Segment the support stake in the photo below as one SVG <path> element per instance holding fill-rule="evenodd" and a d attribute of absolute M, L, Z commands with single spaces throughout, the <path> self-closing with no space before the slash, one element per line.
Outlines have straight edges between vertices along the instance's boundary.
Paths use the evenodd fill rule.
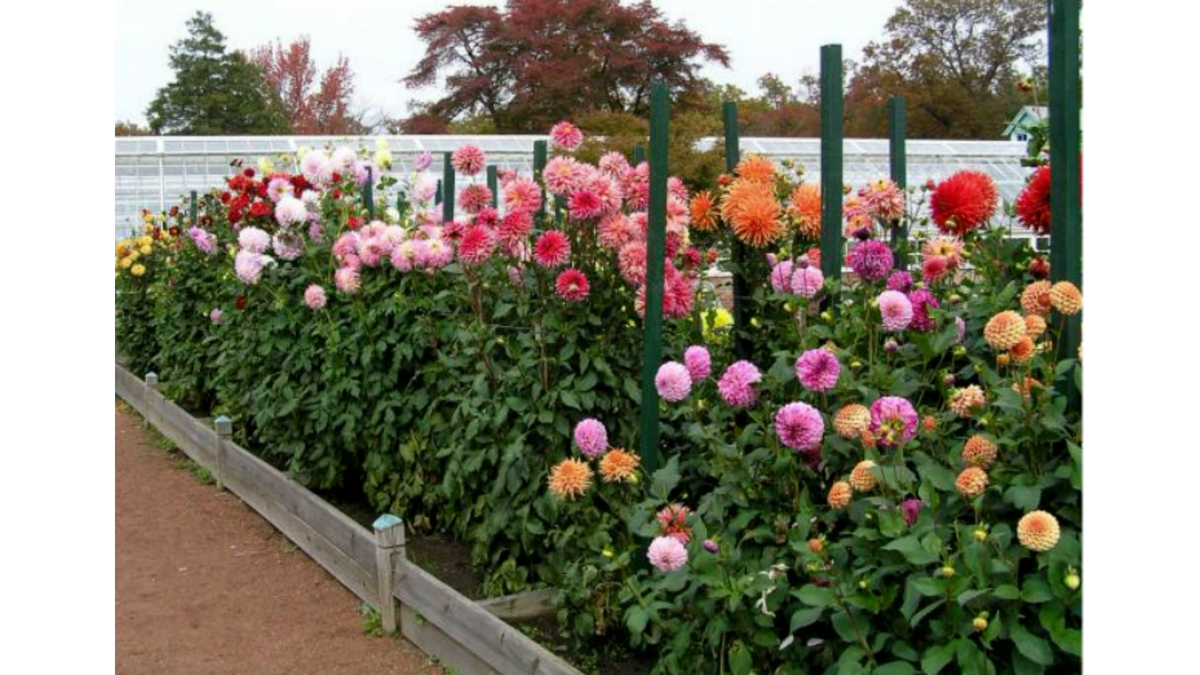
<path fill-rule="evenodd" d="M 889 159 L 891 180 L 900 188 L 904 195 L 906 210 L 908 197 L 907 186 L 906 147 L 906 103 L 904 97 L 891 97 L 888 102 L 889 122 Z M 891 237 L 892 247 L 895 252 L 894 268 L 899 269 L 907 269 L 909 263 L 908 256 L 908 227 L 903 221 L 892 229 Z"/>
<path fill-rule="evenodd" d="M 821 47 L 820 87 L 821 91 L 820 122 L 821 136 L 820 155 L 822 218 L 821 249 L 821 268 L 826 279 L 832 279 L 835 283 L 831 299 L 830 310 L 836 314 L 839 304 L 841 275 L 843 260 L 843 240 L 842 231 L 843 209 L 843 68 L 841 44 L 832 44 Z"/>
<path fill-rule="evenodd" d="M 652 474 L 659 467 L 659 406 L 655 378 L 661 361 L 662 345 L 662 322 L 668 165 L 669 95 L 665 82 L 657 79 L 651 86 L 650 127 L 650 160 L 646 289 L 645 298 L 645 326 L 641 402 L 641 461 L 648 474 Z"/>
<path fill-rule="evenodd" d="M 395 559 L 406 559 L 405 542 L 405 530 L 402 519 L 394 515 L 386 514 L 379 517 L 373 524 L 376 547 L 376 561 L 378 577 L 379 610 L 381 615 L 383 630 L 389 634 L 394 634 L 398 628 L 397 612 L 395 597 L 395 585 L 393 577 L 393 567 Z"/>
<path fill-rule="evenodd" d="M 443 205 L 442 217 L 443 223 L 449 223 L 454 220 L 455 214 L 455 182 L 456 176 L 454 167 L 452 161 L 452 153 L 445 151 L 443 160 L 442 199 L 442 207 Z"/>
<path fill-rule="evenodd" d="M 217 489 L 222 492 L 225 488 L 225 461 L 227 444 L 231 442 L 232 428 L 232 420 L 223 414 L 214 420 L 214 428 L 218 438 L 215 450 L 215 478 Z"/>

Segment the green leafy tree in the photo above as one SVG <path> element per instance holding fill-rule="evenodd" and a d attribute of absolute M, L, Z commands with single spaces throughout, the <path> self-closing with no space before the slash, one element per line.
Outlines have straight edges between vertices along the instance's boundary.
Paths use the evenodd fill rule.
<path fill-rule="evenodd" d="M 198 12 L 187 23 L 189 35 L 171 48 L 170 64 L 175 73 L 175 81 L 160 89 L 147 111 L 151 132 L 162 135 L 225 135 L 286 133 L 289 126 L 277 98 L 271 91 L 261 70 L 239 52 L 226 52 L 224 35 L 214 27 L 211 13 Z"/>

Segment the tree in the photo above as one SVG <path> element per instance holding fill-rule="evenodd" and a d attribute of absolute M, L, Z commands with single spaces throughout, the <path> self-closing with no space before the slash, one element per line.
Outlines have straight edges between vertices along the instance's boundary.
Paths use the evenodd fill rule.
<path fill-rule="evenodd" d="M 772 73 L 766 73 L 757 82 L 762 94 L 758 96 L 751 96 L 736 86 L 706 82 L 706 114 L 719 123 L 715 135 L 722 135 L 723 103 L 731 101 L 738 103 L 738 126 L 742 136 L 788 137 L 819 135 L 819 101 L 802 78 L 799 87 L 794 88 Z"/>
<path fill-rule="evenodd" d="M 414 30 L 426 46 L 425 54 L 404 81 L 411 89 L 434 84 L 444 75 L 447 94 L 424 109 L 422 113 L 447 121 L 480 114 L 490 117 L 499 132 L 542 131 L 558 121 L 593 112 L 648 114 L 650 81 L 660 77 L 668 83 L 676 111 L 702 106 L 704 87 L 698 71 L 705 60 L 728 66 L 730 57 L 722 46 L 706 42 L 679 22 L 670 24 L 648 0 L 624 7 L 618 0 L 509 0 L 504 10 L 490 7 L 458 6 L 419 18 Z"/>
<path fill-rule="evenodd" d="M 170 65 L 175 72 L 175 81 L 160 89 L 146 112 L 151 131 L 156 134 L 181 135 L 222 135 L 287 133 L 287 121 L 282 115 L 280 103 L 268 86 L 261 70 L 247 61 L 243 53 L 226 53 L 224 35 L 214 27 L 212 14 L 198 11 L 187 23 L 189 36 L 171 47 Z"/>
<path fill-rule="evenodd" d="M 309 36 L 303 36 L 285 47 L 279 42 L 259 47 L 248 54 L 248 59 L 262 70 L 267 83 L 281 104 L 282 110 L 290 125 L 292 133 L 306 135 L 336 135 L 364 133 L 365 127 L 360 114 L 351 113 L 351 100 L 354 90 L 353 75 L 346 57 L 339 55 L 337 61 L 323 72 L 318 80 L 316 66 L 311 56 L 311 42 Z"/>
<path fill-rule="evenodd" d="M 847 133 L 851 135 L 882 135 L 886 133 L 886 100 L 897 94 L 907 98 L 909 136 L 915 137 L 996 139 L 1021 104 L 1016 85 L 1019 76 L 1017 65 L 1023 62 L 1033 69 L 1045 56 L 1041 39 L 1046 27 L 1046 0 L 908 0 L 886 23 L 887 40 L 869 44 L 864 50 L 864 60 L 850 80 L 847 93 Z"/>
<path fill-rule="evenodd" d="M 139 125 L 135 122 L 131 121 L 117 121 L 115 124 L 115 137 L 132 136 L 142 136 L 151 134 L 150 130 Z"/>

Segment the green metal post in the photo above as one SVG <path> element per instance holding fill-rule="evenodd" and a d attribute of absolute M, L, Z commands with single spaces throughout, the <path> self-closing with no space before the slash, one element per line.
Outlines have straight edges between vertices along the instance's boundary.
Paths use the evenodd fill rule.
<path fill-rule="evenodd" d="M 363 190 L 363 202 L 366 209 L 368 222 L 374 219 L 374 205 L 373 186 L 374 180 L 373 171 L 373 167 L 367 166 L 367 178 Z"/>
<path fill-rule="evenodd" d="M 487 189 L 492 191 L 492 208 L 496 209 L 500 208 L 500 169 L 496 167 L 487 167 Z"/>
<path fill-rule="evenodd" d="M 646 150 L 644 146 L 639 144 L 634 146 L 633 151 L 633 165 L 636 167 L 646 160 Z"/>
<path fill-rule="evenodd" d="M 190 192 L 190 224 L 194 227 L 198 226 L 198 196 L 197 191 L 194 190 Z"/>
<path fill-rule="evenodd" d="M 894 97 L 888 103 L 888 117 L 890 121 L 889 136 L 892 147 L 892 180 L 904 192 L 906 205 L 908 201 L 908 112 L 907 103 L 904 98 Z M 906 222 L 892 230 L 892 249 L 895 253 L 895 269 L 908 269 L 908 226 Z"/>
<path fill-rule="evenodd" d="M 653 473 L 660 466 L 659 441 L 659 406 L 655 378 L 661 361 L 662 343 L 662 322 L 668 165 L 669 97 L 666 83 L 657 79 L 651 87 L 650 126 L 650 172 L 648 222 L 648 241 L 645 304 L 645 331 L 642 382 L 640 452 L 643 466 L 648 473 Z"/>
<path fill-rule="evenodd" d="M 454 170 L 454 156 L 447 152 L 445 155 L 442 182 L 443 191 L 442 196 L 442 222 L 454 222 L 455 212 L 455 198 L 457 195 L 457 190 L 455 186 L 455 180 L 459 177 Z"/>
<path fill-rule="evenodd" d="M 746 246 L 739 238 L 733 237 L 733 322 L 734 348 L 740 360 L 750 359 L 750 340 L 748 336 L 750 328 L 750 281 L 746 267 L 749 257 L 746 253 Z M 725 173 L 733 175 L 742 159 L 742 133 L 738 124 L 738 103 L 728 102 L 725 105 Z"/>
<path fill-rule="evenodd" d="M 435 205 L 442 204 L 442 197 L 443 193 L 442 188 L 442 182 L 440 178 L 437 182 L 434 201 L 435 201 Z"/>
<path fill-rule="evenodd" d="M 1049 58 L 1050 66 L 1049 99 L 1051 190 L 1051 274 L 1055 281 L 1070 281 L 1082 290 L 1082 221 L 1080 171 L 1081 130 L 1080 123 L 1081 93 L 1080 64 L 1080 0 L 1052 0 L 1050 4 Z M 1059 338 L 1058 351 L 1060 358 L 1076 358 L 1081 340 L 1082 313 L 1066 317 L 1064 333 Z M 1082 396 L 1069 374 L 1062 386 L 1072 408 L 1079 409 Z"/>
<path fill-rule="evenodd" d="M 821 98 L 820 117 L 821 142 L 820 151 L 822 214 L 821 255 L 822 270 L 825 278 L 835 280 L 839 285 L 843 260 L 842 222 L 843 218 L 843 117 L 842 50 L 839 44 L 821 46 L 820 94 Z M 837 301 L 831 303 L 831 311 L 836 311 Z M 838 298 L 839 290 L 834 291 L 833 297 Z"/>
<path fill-rule="evenodd" d="M 405 196 L 403 192 L 399 192 L 397 195 L 397 210 L 401 221 L 404 219 L 408 206 Z"/>
<path fill-rule="evenodd" d="M 550 163 L 550 144 L 544 141 L 540 141 L 533 144 L 533 165 L 534 179 L 542 185 L 541 190 L 541 207 L 538 211 L 538 229 L 546 229 L 546 182 L 542 175 L 546 170 L 547 163 Z"/>

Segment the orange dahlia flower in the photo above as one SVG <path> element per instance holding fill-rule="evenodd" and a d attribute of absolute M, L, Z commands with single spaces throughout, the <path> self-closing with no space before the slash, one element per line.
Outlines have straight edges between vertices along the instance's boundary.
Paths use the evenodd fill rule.
<path fill-rule="evenodd" d="M 717 224 L 717 213 L 714 200 L 710 191 L 702 191 L 694 195 L 690 203 L 691 225 L 700 231 L 708 231 L 714 229 Z"/>
<path fill-rule="evenodd" d="M 605 482 L 631 482 L 640 463 L 640 456 L 621 449 L 612 449 L 604 455 L 599 464 L 601 476 Z"/>
<path fill-rule="evenodd" d="M 987 469 L 994 463 L 997 457 L 998 447 L 994 442 L 980 435 L 973 435 L 967 441 L 962 452 L 962 459 L 967 465 Z"/>
<path fill-rule="evenodd" d="M 1028 315 L 1038 315 L 1044 317 L 1048 315 L 1052 306 L 1050 296 L 1051 285 L 1047 280 L 1031 282 L 1022 292 L 1021 301 L 1022 308 Z"/>
<path fill-rule="evenodd" d="M 849 479 L 849 483 L 855 491 L 862 492 L 869 492 L 875 488 L 877 483 L 876 477 L 871 470 L 877 466 L 872 460 L 863 460 L 856 465 L 851 472 Z"/>
<path fill-rule="evenodd" d="M 1041 336 L 1045 331 L 1047 327 L 1047 323 L 1041 315 L 1035 314 L 1030 314 L 1025 317 L 1026 331 L 1026 335 L 1035 340 Z"/>
<path fill-rule="evenodd" d="M 842 481 L 838 481 L 833 484 L 828 494 L 827 500 L 830 507 L 836 510 L 844 509 L 850 503 L 853 491 L 849 483 Z"/>
<path fill-rule="evenodd" d="M 982 494 L 986 488 L 989 481 L 987 473 L 983 469 L 974 466 L 970 466 L 963 470 L 957 478 L 955 483 L 956 491 L 968 499 L 972 499 Z"/>
<path fill-rule="evenodd" d="M 756 247 L 762 247 L 776 240 L 784 234 L 784 228 L 780 219 L 780 207 L 771 184 L 738 180 L 731 185 L 721 205 L 721 214 L 724 220 L 730 224 L 735 233 L 744 243 Z"/>
<path fill-rule="evenodd" d="M 1013 359 L 1018 364 L 1024 364 L 1033 356 L 1035 349 L 1033 340 L 1026 334 L 1010 349 L 1009 353 Z"/>
<path fill-rule="evenodd" d="M 776 176 L 776 169 L 774 163 L 769 159 L 761 155 L 749 154 L 742 158 L 734 170 L 738 177 L 747 181 L 762 183 L 773 183 Z"/>
<path fill-rule="evenodd" d="M 1029 549 L 1038 552 L 1045 552 L 1054 548 L 1058 543 L 1061 533 L 1057 519 L 1052 515 L 1044 511 L 1038 510 L 1026 514 L 1020 520 L 1017 527 L 1017 532 L 1020 543 Z"/>
<path fill-rule="evenodd" d="M 551 491 L 560 498 L 572 499 L 583 494 L 590 486 L 593 473 L 590 467 L 585 462 L 569 458 L 562 461 L 551 470 L 548 482 Z"/>
<path fill-rule="evenodd" d="M 820 189 L 817 184 L 799 184 L 792 192 L 790 196 L 790 204 L 787 211 L 800 234 L 807 239 L 816 240 L 820 238 L 821 228 L 821 198 Z"/>
<path fill-rule="evenodd" d="M 843 438 L 850 439 L 858 438 L 862 432 L 869 428 L 871 421 L 870 411 L 866 406 L 859 404 L 850 404 L 840 409 L 835 416 L 833 423 L 836 433 Z"/>
<path fill-rule="evenodd" d="M 1005 351 L 1016 345 L 1025 334 L 1026 330 L 1024 319 L 1015 311 L 1005 310 L 995 315 L 989 320 L 984 329 L 984 336 L 989 345 L 999 351 Z"/>
<path fill-rule="evenodd" d="M 1080 291 L 1071 281 L 1059 281 L 1050 288 L 1049 295 L 1050 302 L 1054 309 L 1064 315 L 1070 316 L 1079 313 L 1082 308 L 1082 296 Z"/>

